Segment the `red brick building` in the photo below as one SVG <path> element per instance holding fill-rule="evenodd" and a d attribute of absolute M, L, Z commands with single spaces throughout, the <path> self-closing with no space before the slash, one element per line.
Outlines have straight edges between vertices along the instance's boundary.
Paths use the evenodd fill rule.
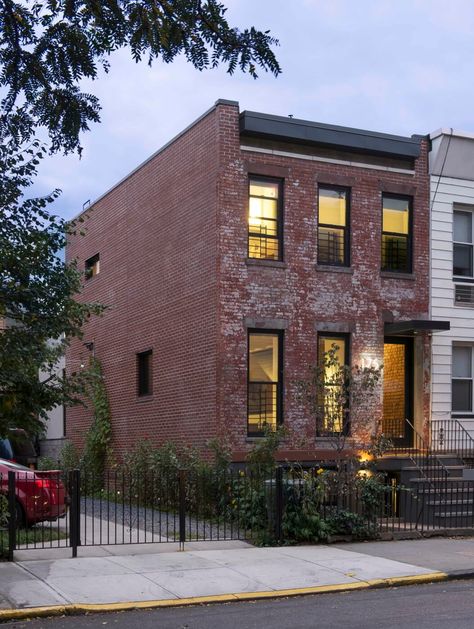
<path fill-rule="evenodd" d="M 290 431 L 281 456 L 309 459 L 327 446 L 327 438 L 318 436 L 314 421 L 297 397 L 297 382 L 306 378 L 319 353 L 336 341 L 342 359 L 352 364 L 385 364 L 385 376 L 368 423 L 359 421 L 357 409 L 351 409 L 351 436 L 358 445 L 379 429 L 409 446 L 413 437 L 408 417 L 419 432 L 425 431 L 429 416 L 430 332 L 433 326 L 428 320 L 429 296 L 429 184 L 426 137 L 401 137 L 238 110 L 238 103 L 222 100 L 94 203 L 85 220 L 86 236 L 72 238 L 66 255 L 88 271 L 81 299 L 99 301 L 109 306 L 103 317 L 90 320 L 83 341 L 74 342 L 67 357 L 69 370 L 77 369 L 91 347 L 103 364 L 113 417 L 113 447 L 118 456 L 146 435 L 158 444 L 170 440 L 203 448 L 211 437 L 222 434 L 232 441 L 235 459 L 240 459 L 265 426 L 282 422 Z M 91 418 L 90 410 L 78 407 L 67 411 L 67 437 L 80 444 Z"/>

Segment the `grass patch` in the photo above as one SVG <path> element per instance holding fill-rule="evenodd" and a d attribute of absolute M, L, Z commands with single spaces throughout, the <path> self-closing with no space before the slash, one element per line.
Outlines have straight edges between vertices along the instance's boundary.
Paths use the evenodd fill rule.
<path fill-rule="evenodd" d="M 37 526 L 29 529 L 18 529 L 16 532 L 16 544 L 19 545 L 39 543 L 43 542 L 47 543 L 58 540 L 66 539 L 70 536 L 64 531 L 58 530 L 57 528 L 46 526 Z M 0 530 L 0 548 L 8 548 L 8 544 L 9 538 L 7 530 Z"/>

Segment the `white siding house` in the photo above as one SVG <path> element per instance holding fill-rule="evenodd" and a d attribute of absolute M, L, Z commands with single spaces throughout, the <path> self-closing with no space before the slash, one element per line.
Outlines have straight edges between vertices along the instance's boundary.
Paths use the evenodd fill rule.
<path fill-rule="evenodd" d="M 470 434 L 474 437 L 474 389 L 473 385 L 474 367 L 474 184 L 474 135 L 455 131 L 442 129 L 431 134 L 432 147 L 430 155 L 431 201 L 431 319 L 451 321 L 450 331 L 432 335 L 432 408 L 433 436 L 436 437 L 436 427 L 441 425 L 440 420 L 457 419 Z"/>

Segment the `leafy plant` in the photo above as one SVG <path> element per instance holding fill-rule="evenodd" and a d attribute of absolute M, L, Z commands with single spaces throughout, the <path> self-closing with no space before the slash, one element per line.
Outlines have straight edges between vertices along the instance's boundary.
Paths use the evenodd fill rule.
<path fill-rule="evenodd" d="M 37 467 L 38 470 L 43 471 L 56 470 L 60 468 L 59 462 L 47 456 L 42 457 L 38 458 Z"/>
<path fill-rule="evenodd" d="M 107 392 L 100 362 L 96 357 L 91 357 L 88 371 L 89 385 L 89 395 L 93 409 L 93 420 L 86 434 L 85 446 L 82 465 L 92 477 L 92 483 L 100 489 L 102 486 L 104 473 L 111 454 L 110 446 L 111 436 L 111 418 L 110 409 Z"/>
<path fill-rule="evenodd" d="M 69 471 L 75 469 L 79 469 L 80 465 L 80 456 L 78 451 L 75 445 L 71 441 L 66 441 L 61 450 L 59 458 L 60 462 L 61 469 L 64 471 Z"/>

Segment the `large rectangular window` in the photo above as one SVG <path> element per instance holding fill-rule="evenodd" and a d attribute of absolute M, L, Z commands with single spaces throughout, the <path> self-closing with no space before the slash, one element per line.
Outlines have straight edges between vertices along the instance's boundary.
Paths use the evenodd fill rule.
<path fill-rule="evenodd" d="M 137 395 L 140 397 L 152 395 L 153 391 L 152 366 L 152 358 L 153 354 L 151 349 L 137 354 Z"/>
<path fill-rule="evenodd" d="M 282 260 L 282 184 L 281 180 L 251 177 L 249 181 L 248 241 L 248 254 L 249 258 L 276 260 Z"/>
<path fill-rule="evenodd" d="M 412 201 L 411 197 L 399 196 L 384 194 L 383 199 L 382 255 L 382 262 L 381 266 L 383 271 L 404 272 L 411 272 L 411 260 L 412 256 L 411 247 L 411 241 Z"/>
<path fill-rule="evenodd" d="M 453 345 L 452 354 L 452 411 L 462 413 L 471 413 L 473 409 L 473 347 L 465 345 Z"/>
<path fill-rule="evenodd" d="M 248 340 L 248 435 L 253 436 L 261 436 L 266 429 L 275 430 L 282 420 L 282 332 L 268 332 L 261 330 L 249 331 Z"/>
<path fill-rule="evenodd" d="M 320 186 L 318 192 L 318 264 L 349 266 L 349 253 L 350 249 L 349 240 L 349 205 L 350 193 L 347 188 Z"/>
<path fill-rule="evenodd" d="M 349 434 L 350 430 L 349 419 L 349 411 L 347 397 L 346 366 L 349 366 L 349 336 L 345 334 L 319 334 L 318 343 L 318 359 L 322 377 L 320 392 L 321 398 L 317 403 L 320 409 L 317 428 L 317 436 L 340 433 Z"/>
<path fill-rule="evenodd" d="M 454 210 L 453 215 L 453 275 L 460 277 L 473 278 L 473 228 L 472 211 L 468 211 Z"/>

